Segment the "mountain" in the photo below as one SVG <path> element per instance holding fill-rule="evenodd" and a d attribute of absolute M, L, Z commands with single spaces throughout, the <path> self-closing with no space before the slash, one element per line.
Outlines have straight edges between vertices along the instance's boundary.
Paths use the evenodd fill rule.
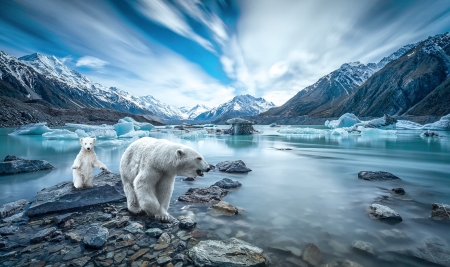
<path fill-rule="evenodd" d="M 192 108 L 191 108 L 184 113 L 187 115 L 187 119 L 192 120 L 199 116 L 201 114 L 205 112 L 207 112 L 211 110 L 211 108 L 207 107 L 207 106 L 199 104 L 197 104 L 197 105 Z"/>
<path fill-rule="evenodd" d="M 401 48 L 389 56 L 384 58 L 377 63 L 369 63 L 366 65 L 359 62 L 345 63 L 338 69 L 321 78 L 315 83 L 298 92 L 295 96 L 279 107 L 275 108 L 263 113 L 262 115 L 278 115 L 286 117 L 291 117 L 303 115 L 320 116 L 327 116 L 327 111 L 337 106 L 350 96 L 375 73 L 381 69 L 390 62 L 400 57 L 418 44 L 410 44 Z"/>
<path fill-rule="evenodd" d="M 242 116 L 252 116 L 257 115 L 262 112 L 266 111 L 276 106 L 272 102 L 268 102 L 263 98 L 256 98 L 250 95 L 241 95 L 235 97 L 231 100 L 209 111 L 204 112 L 197 116 L 194 120 L 197 121 L 216 121 L 224 118 Z"/>
<path fill-rule="evenodd" d="M 378 72 L 372 76 L 362 85 L 346 100 L 337 107 L 333 108 L 329 113 L 332 116 L 338 116 L 347 112 L 351 112 L 358 116 L 382 116 L 383 114 L 396 115 L 435 115 L 442 116 L 449 113 L 449 107 L 450 46 L 450 34 L 446 33 L 430 37 L 416 46 L 401 57 L 391 62 Z"/>
<path fill-rule="evenodd" d="M 186 118 L 186 115 L 177 108 L 164 103 L 156 99 L 152 96 L 148 95 L 149 96 L 143 96 L 139 97 L 140 101 L 141 104 L 147 109 L 156 115 L 166 120 L 181 120 Z"/>
<path fill-rule="evenodd" d="M 36 101 L 53 107 L 65 109 L 92 108 L 108 108 L 122 112 L 126 112 L 134 114 L 146 114 L 151 115 L 152 113 L 139 103 L 139 99 L 131 95 L 126 92 L 113 87 L 108 88 L 91 81 L 86 77 L 75 71 L 68 68 L 54 56 L 48 56 L 37 53 L 22 57 L 18 59 L 0 51 L 0 96 L 4 96 L 16 98 L 23 101 Z"/>

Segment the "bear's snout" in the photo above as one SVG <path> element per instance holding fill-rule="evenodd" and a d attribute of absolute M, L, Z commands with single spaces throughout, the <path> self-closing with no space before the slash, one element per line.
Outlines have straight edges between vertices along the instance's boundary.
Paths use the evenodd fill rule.
<path fill-rule="evenodd" d="M 206 170 L 206 172 L 209 172 L 211 169 L 209 166 Z"/>
<path fill-rule="evenodd" d="M 88 147 L 87 150 L 90 150 L 90 147 Z"/>

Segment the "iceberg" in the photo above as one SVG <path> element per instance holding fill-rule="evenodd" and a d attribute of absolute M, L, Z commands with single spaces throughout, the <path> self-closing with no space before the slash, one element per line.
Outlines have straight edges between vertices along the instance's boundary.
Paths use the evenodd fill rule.
<path fill-rule="evenodd" d="M 361 135 L 364 136 L 389 136 L 396 137 L 397 130 L 385 130 L 374 128 L 364 128 L 362 129 L 361 130 Z"/>
<path fill-rule="evenodd" d="M 338 136 L 348 136 L 349 134 L 349 133 L 346 129 L 340 128 L 336 128 L 338 129 L 335 129 L 331 131 L 331 135 Z"/>
<path fill-rule="evenodd" d="M 114 127 L 111 125 L 101 124 L 103 125 L 92 125 L 80 124 L 66 123 L 65 125 L 69 127 L 70 127 L 83 130 L 86 132 L 90 132 L 94 131 L 98 129 L 110 130 L 114 130 Z"/>
<path fill-rule="evenodd" d="M 345 113 L 337 120 L 326 121 L 325 124 L 326 127 L 334 129 L 336 128 L 349 127 L 353 126 L 357 123 L 359 123 L 361 122 L 354 114 L 350 113 Z"/>
<path fill-rule="evenodd" d="M 140 122 L 135 121 L 133 118 L 129 117 L 126 117 L 122 119 L 119 119 L 118 123 L 124 123 L 129 122 L 133 123 L 134 129 L 135 130 L 145 130 L 149 131 L 153 129 L 154 127 L 155 126 L 150 123 Z"/>
<path fill-rule="evenodd" d="M 114 129 L 116 130 L 118 136 L 121 136 L 126 134 L 135 130 L 134 128 L 134 124 L 131 122 L 120 122 L 114 125 Z"/>
<path fill-rule="evenodd" d="M 205 130 L 200 130 L 198 131 L 194 131 L 186 133 L 180 135 L 179 138 L 184 139 L 191 139 L 202 138 L 206 136 L 207 135 L 207 131 Z"/>
<path fill-rule="evenodd" d="M 41 135 L 45 138 L 58 139 L 77 139 L 79 138 L 77 134 L 77 133 L 64 129 L 58 129 L 51 132 L 47 132 Z"/>
<path fill-rule="evenodd" d="M 78 135 L 79 138 L 89 137 L 89 136 L 84 130 L 78 129 L 74 132 Z"/>
<path fill-rule="evenodd" d="M 292 134 L 305 135 L 315 134 L 322 135 L 329 133 L 325 130 L 310 128 L 295 128 L 287 127 L 276 131 L 280 134 L 288 135 Z"/>
<path fill-rule="evenodd" d="M 149 136 L 149 132 L 147 131 L 137 130 L 139 131 L 132 131 L 125 134 L 119 136 L 119 138 L 132 138 L 136 137 L 139 138 L 143 137 L 147 137 Z"/>
<path fill-rule="evenodd" d="M 422 128 L 422 129 L 435 130 L 442 130 L 446 131 L 450 130 L 450 114 L 447 115 L 442 117 L 441 118 L 439 121 L 433 123 L 425 124 Z"/>
<path fill-rule="evenodd" d="M 394 117 L 388 116 L 390 115 L 385 114 L 383 117 L 374 119 L 373 120 L 362 122 L 365 123 L 364 127 L 367 128 L 375 128 L 387 130 L 392 130 L 396 129 L 396 125 L 397 121 Z"/>
<path fill-rule="evenodd" d="M 113 129 L 104 129 L 101 128 L 94 130 L 87 133 L 90 137 L 94 137 L 98 139 L 115 139 L 117 138 L 117 134 L 115 130 Z"/>
<path fill-rule="evenodd" d="M 126 143 L 125 141 L 121 140 L 106 140 L 108 141 L 99 142 L 96 146 L 102 147 L 117 146 L 124 145 L 122 144 Z"/>
<path fill-rule="evenodd" d="M 399 129 L 405 129 L 409 130 L 422 129 L 423 126 L 421 124 L 414 122 L 406 120 L 398 120 L 398 122 L 396 124 L 396 128 Z"/>
<path fill-rule="evenodd" d="M 45 125 L 48 123 L 44 122 L 42 123 L 29 124 L 22 126 L 11 133 L 8 135 L 41 135 L 44 133 L 53 131 L 48 127 Z"/>

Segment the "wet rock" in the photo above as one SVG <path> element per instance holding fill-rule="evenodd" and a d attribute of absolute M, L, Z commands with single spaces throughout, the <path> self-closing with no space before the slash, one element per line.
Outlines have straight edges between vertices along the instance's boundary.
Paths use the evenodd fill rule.
<path fill-rule="evenodd" d="M 368 242 L 360 241 L 358 240 L 353 242 L 352 245 L 353 248 L 361 251 L 366 252 L 370 254 L 374 255 L 373 244 L 372 244 Z"/>
<path fill-rule="evenodd" d="M 429 137 L 439 137 L 439 134 L 435 132 L 433 132 L 429 130 L 426 130 L 428 131 L 422 133 L 421 135 L 420 133 L 420 136 Z"/>
<path fill-rule="evenodd" d="M 71 181 L 63 182 L 49 188 L 44 189 L 37 193 L 36 199 L 27 211 L 27 216 L 32 217 L 57 212 L 67 211 L 80 208 L 84 208 L 94 206 L 99 204 L 115 202 L 125 200 L 121 178 L 118 174 L 103 172 L 94 177 L 94 187 L 86 189 L 76 189 Z"/>
<path fill-rule="evenodd" d="M 359 264 L 355 262 L 349 260 L 345 260 L 341 265 L 343 267 L 364 267 Z"/>
<path fill-rule="evenodd" d="M 426 238 L 421 241 L 420 247 L 409 249 L 405 251 L 400 252 L 400 254 L 406 254 L 423 260 L 432 263 L 444 266 L 450 266 L 450 248 L 446 242 L 438 238 Z"/>
<path fill-rule="evenodd" d="M 9 203 L 5 204 L 0 206 L 0 219 L 5 218 L 14 214 L 19 211 L 26 205 L 29 203 L 28 201 L 24 199 L 22 199 Z"/>
<path fill-rule="evenodd" d="M 58 224 L 64 223 L 73 217 L 75 215 L 79 213 L 74 212 L 72 213 L 68 213 L 60 215 L 57 215 L 52 218 L 53 222 L 57 223 Z"/>
<path fill-rule="evenodd" d="M 157 228 L 152 228 L 148 229 L 145 233 L 149 235 L 151 237 L 158 238 L 162 235 L 163 231 L 161 229 Z"/>
<path fill-rule="evenodd" d="M 118 263 L 122 262 L 122 261 L 126 256 L 127 255 L 125 250 L 118 252 L 114 255 L 114 259 L 115 263 Z"/>
<path fill-rule="evenodd" d="M 163 222 L 155 220 L 148 223 L 147 224 L 146 226 L 149 228 L 153 228 L 166 229 L 171 228 L 175 226 L 179 223 L 176 219 L 172 217 L 170 221 L 168 222 Z"/>
<path fill-rule="evenodd" d="M 369 214 L 371 218 L 389 221 L 402 221 L 402 217 L 395 211 L 389 207 L 378 204 L 372 204 L 369 208 Z"/>
<path fill-rule="evenodd" d="M 431 218 L 435 220 L 450 220 L 450 205 L 434 203 L 435 204 L 432 204 Z"/>
<path fill-rule="evenodd" d="M 190 249 L 189 248 L 188 254 L 196 266 L 244 266 L 248 267 L 255 266 L 267 266 L 267 260 L 263 252 L 263 250 L 239 239 L 232 238 L 225 240 L 211 240 L 201 241 L 196 245 Z"/>
<path fill-rule="evenodd" d="M 161 256 L 157 258 L 157 262 L 160 266 L 164 264 L 169 263 L 172 259 L 168 256 Z"/>
<path fill-rule="evenodd" d="M 182 216 L 181 215 L 178 219 L 179 221 L 179 225 L 180 229 L 190 229 L 194 228 L 197 224 L 193 219 Z"/>
<path fill-rule="evenodd" d="M 127 263 L 129 264 L 133 262 L 140 257 L 149 251 L 149 248 L 144 248 L 146 249 L 141 249 L 128 258 Z"/>
<path fill-rule="evenodd" d="M 391 173 L 382 171 L 362 171 L 358 173 L 358 178 L 360 179 L 372 181 L 377 181 L 394 180 L 401 179 Z"/>
<path fill-rule="evenodd" d="M 243 185 L 240 182 L 231 180 L 232 179 L 227 178 L 223 178 L 223 179 L 215 183 L 214 186 L 218 186 L 218 187 L 226 189 L 235 188 L 241 187 Z"/>
<path fill-rule="evenodd" d="M 25 172 L 32 172 L 42 170 L 51 170 L 55 168 L 51 164 L 44 160 L 28 160 L 24 159 L 14 156 L 9 155 L 3 160 L 5 161 L 0 163 L 0 174 L 11 174 Z"/>
<path fill-rule="evenodd" d="M 103 214 L 99 217 L 98 218 L 99 221 L 106 221 L 111 220 L 113 216 L 112 215 L 112 214 L 105 213 L 107 214 Z"/>
<path fill-rule="evenodd" d="M 45 239 L 47 237 L 53 234 L 56 230 L 55 226 L 50 228 L 44 229 L 40 231 L 33 235 L 30 239 L 30 243 L 33 244 L 38 243 Z"/>
<path fill-rule="evenodd" d="M 405 190 L 402 188 L 395 188 L 391 190 L 392 192 L 396 194 L 403 195 L 405 194 Z"/>
<path fill-rule="evenodd" d="M 20 213 L 15 214 L 9 217 L 3 219 L 2 221 L 5 223 L 12 223 L 21 221 L 25 219 L 27 217 L 24 217 L 24 212 L 20 212 Z"/>
<path fill-rule="evenodd" d="M 65 234 L 66 239 L 70 240 L 73 243 L 79 242 L 84 239 L 83 238 L 83 237 L 78 234 L 73 232 L 70 232 Z"/>
<path fill-rule="evenodd" d="M 86 265 L 91 259 L 91 258 L 87 256 L 83 256 L 85 257 L 77 258 L 75 259 L 70 262 L 70 266 L 76 266 L 81 267 Z"/>
<path fill-rule="evenodd" d="M 321 250 L 314 244 L 308 244 L 304 250 L 303 251 L 302 255 L 302 259 L 307 262 L 314 266 L 319 264 L 323 257 Z"/>
<path fill-rule="evenodd" d="M 245 163 L 241 160 L 236 160 L 238 161 L 224 161 L 216 164 L 216 166 L 219 170 L 220 171 L 228 172 L 229 173 L 245 173 L 253 170 L 249 169 L 251 168 L 247 168 Z"/>
<path fill-rule="evenodd" d="M 134 222 L 130 224 L 123 229 L 131 233 L 143 233 L 143 225 L 140 224 L 136 222 Z"/>
<path fill-rule="evenodd" d="M 164 232 L 158 239 L 158 244 L 166 245 L 170 244 L 171 240 L 171 239 L 168 233 Z"/>
<path fill-rule="evenodd" d="M 19 231 L 19 226 L 15 225 L 8 225 L 10 226 L 5 226 L 0 228 L 0 235 L 12 235 Z"/>
<path fill-rule="evenodd" d="M 77 247 L 74 247 L 69 250 L 68 250 L 67 254 L 64 255 L 62 259 L 62 260 L 67 261 L 75 259 L 80 257 L 82 251 L 80 246 L 75 246 Z"/>
<path fill-rule="evenodd" d="M 216 204 L 211 207 L 211 214 L 214 216 L 231 216 L 235 215 L 239 213 L 239 210 L 234 206 L 225 201 L 220 201 L 220 202 Z"/>
<path fill-rule="evenodd" d="M 108 236 L 109 232 L 107 228 L 100 226 L 92 226 L 92 227 L 88 229 L 83 239 L 83 243 L 88 247 L 96 248 L 100 248 L 106 243 Z"/>
<path fill-rule="evenodd" d="M 228 190 L 215 186 L 209 186 L 211 187 L 201 188 L 190 188 L 185 194 L 185 195 L 179 197 L 178 200 L 180 201 L 189 202 L 204 203 L 223 200 L 221 199 L 228 194 Z"/>

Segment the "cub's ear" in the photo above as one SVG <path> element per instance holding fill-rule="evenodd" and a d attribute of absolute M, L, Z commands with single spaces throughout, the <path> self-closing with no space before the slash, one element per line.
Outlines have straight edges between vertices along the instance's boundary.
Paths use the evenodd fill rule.
<path fill-rule="evenodd" d="M 96 138 L 93 138 L 93 144 L 97 143 L 96 142 Z"/>
<path fill-rule="evenodd" d="M 80 143 L 82 146 L 83 142 L 83 138 L 78 139 L 80 140 Z"/>
<path fill-rule="evenodd" d="M 179 158 L 182 158 L 185 154 L 185 152 L 181 149 L 177 149 L 176 153 Z"/>

